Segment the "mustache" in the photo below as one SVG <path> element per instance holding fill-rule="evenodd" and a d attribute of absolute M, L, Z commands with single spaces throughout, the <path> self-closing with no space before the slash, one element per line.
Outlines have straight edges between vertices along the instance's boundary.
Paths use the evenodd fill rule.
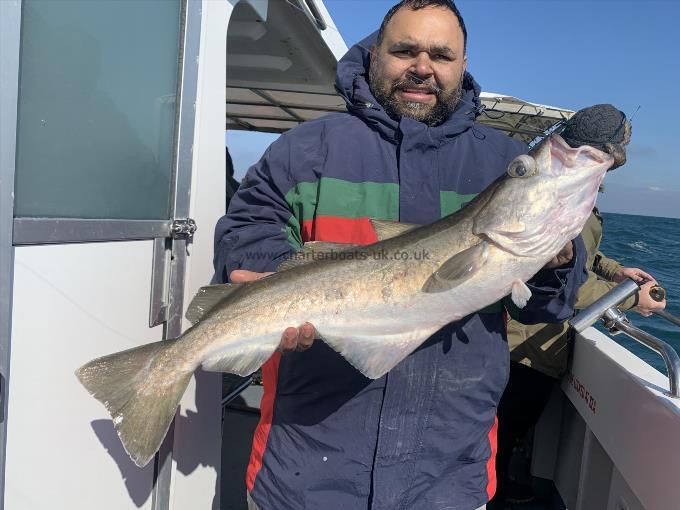
<path fill-rule="evenodd" d="M 421 89 L 434 94 L 439 98 L 443 90 L 432 81 L 425 80 L 409 72 L 404 78 L 399 80 L 393 84 L 392 91 L 399 89 L 408 88 L 411 86 Z"/>

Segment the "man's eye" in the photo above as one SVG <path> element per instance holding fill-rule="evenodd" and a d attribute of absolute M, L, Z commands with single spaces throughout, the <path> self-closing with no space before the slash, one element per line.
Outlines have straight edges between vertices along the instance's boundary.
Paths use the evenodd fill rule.
<path fill-rule="evenodd" d="M 445 55 L 436 55 L 432 58 L 434 58 L 434 60 L 444 61 L 448 61 L 447 62 L 452 60 L 449 56 Z"/>

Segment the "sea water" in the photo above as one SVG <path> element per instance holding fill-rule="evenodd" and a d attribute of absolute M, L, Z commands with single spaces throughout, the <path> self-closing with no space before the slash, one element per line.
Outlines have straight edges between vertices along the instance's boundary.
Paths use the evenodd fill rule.
<path fill-rule="evenodd" d="M 609 213 L 604 213 L 604 232 L 600 250 L 608 257 L 616 260 L 628 267 L 638 267 L 651 274 L 667 292 L 667 311 L 680 317 L 680 219 L 663 218 Z M 633 324 L 670 344 L 680 353 L 680 327 L 673 324 L 658 316 L 646 318 L 629 310 L 626 314 Z M 614 337 L 616 341 L 659 370 L 666 373 L 663 361 L 659 355 L 621 333 Z"/>

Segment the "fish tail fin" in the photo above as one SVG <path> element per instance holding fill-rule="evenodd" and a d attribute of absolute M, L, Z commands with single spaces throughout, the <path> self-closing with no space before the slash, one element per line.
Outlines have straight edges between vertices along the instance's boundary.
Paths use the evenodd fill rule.
<path fill-rule="evenodd" d="M 160 447 L 174 417 L 176 409 L 193 373 L 193 369 L 179 370 L 174 366 L 159 362 L 159 357 L 174 345 L 177 340 L 166 340 L 145 345 L 92 360 L 78 369 L 75 374 L 91 395 L 104 404 L 111 415 L 116 430 L 127 452 L 138 467 L 143 467 L 151 460 Z"/>

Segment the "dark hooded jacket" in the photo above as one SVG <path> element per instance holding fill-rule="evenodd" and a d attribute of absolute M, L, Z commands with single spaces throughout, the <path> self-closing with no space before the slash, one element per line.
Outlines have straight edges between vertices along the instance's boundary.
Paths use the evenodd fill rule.
<path fill-rule="evenodd" d="M 507 381 L 509 357 L 505 336 L 505 309 L 499 304 L 444 327 L 384 377 L 373 381 L 366 378 L 320 340 L 306 351 L 274 356 L 263 366 L 264 394 L 247 477 L 247 489 L 260 509 L 474 509 L 484 504 L 495 492 L 496 407 Z M 225 282 L 230 271 L 239 268 L 271 272 L 303 242 L 318 240 L 367 244 L 376 240 L 369 217 L 425 224 L 457 210 L 503 173 L 510 161 L 527 150 L 523 144 L 474 121 L 479 111 L 479 85 L 466 73 L 463 98 L 449 120 L 432 128 L 409 118 L 393 121 L 375 100 L 366 81 L 371 37 L 354 46 L 339 63 L 336 87 L 346 100 L 348 112 L 329 115 L 303 124 L 281 136 L 249 170 L 225 217 L 219 220 L 216 231 L 215 280 Z M 585 278 L 582 241 L 575 241 L 576 255 L 569 267 L 539 272 L 529 284 L 534 296 L 518 318 L 531 322 L 555 322 L 571 317 L 576 288 Z"/>

